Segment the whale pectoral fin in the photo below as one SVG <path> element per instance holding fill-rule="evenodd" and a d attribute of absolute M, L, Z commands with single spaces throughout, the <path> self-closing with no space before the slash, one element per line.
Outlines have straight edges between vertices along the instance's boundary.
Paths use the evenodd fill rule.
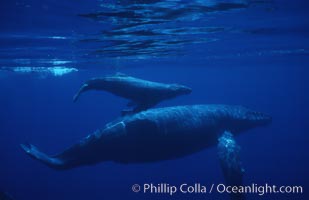
<path fill-rule="evenodd" d="M 133 111 L 136 113 L 142 111 L 143 111 L 155 106 L 157 103 L 158 102 L 145 102 L 137 104 Z"/>
<path fill-rule="evenodd" d="M 131 109 L 125 109 L 121 111 L 121 116 L 123 116 L 130 115 L 135 113 L 134 108 L 133 109 L 129 108 Z M 137 107 L 138 105 L 138 103 L 132 100 L 133 101 L 129 101 L 127 104 L 127 107 Z"/>
<path fill-rule="evenodd" d="M 84 92 L 88 86 L 88 84 L 86 83 L 82 85 L 82 86 L 76 94 L 75 94 L 73 98 L 73 102 L 76 102 L 78 99 L 80 95 L 80 94 Z"/>
<path fill-rule="evenodd" d="M 133 109 L 125 109 L 121 111 L 121 115 L 124 116 L 140 112 L 148 109 L 156 105 L 156 103 L 140 103 L 133 101 L 129 101 L 131 102 L 128 102 L 127 106 L 129 107 L 133 107 Z"/>
<path fill-rule="evenodd" d="M 76 102 L 79 97 L 80 93 L 76 93 L 73 97 L 73 102 Z"/>
<path fill-rule="evenodd" d="M 238 186 L 242 185 L 244 170 L 244 169 L 240 160 L 240 147 L 236 142 L 232 133 L 225 131 L 218 140 L 218 154 L 223 172 L 226 182 L 227 185 L 234 186 Z M 244 195 L 240 193 L 231 193 L 230 195 L 231 199 L 244 199 Z"/>

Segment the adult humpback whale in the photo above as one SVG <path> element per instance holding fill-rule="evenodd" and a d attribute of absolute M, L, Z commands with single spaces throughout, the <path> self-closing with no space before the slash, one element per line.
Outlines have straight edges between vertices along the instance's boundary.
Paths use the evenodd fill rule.
<path fill-rule="evenodd" d="M 114 94 L 131 100 L 128 104 L 128 106 L 134 106 L 132 112 L 135 113 L 149 108 L 154 106 L 160 102 L 164 100 L 173 98 L 182 95 L 191 93 L 191 88 L 182 85 L 176 84 L 166 84 L 148 81 L 125 75 L 126 74 L 117 73 L 116 75 L 99 78 L 94 78 L 89 80 L 84 83 L 77 93 L 73 98 L 73 101 L 76 102 L 81 94 L 86 91 L 93 90 L 102 90 L 107 91 Z M 132 111 L 123 111 L 123 114 L 125 114 Z"/>
<path fill-rule="evenodd" d="M 49 156 L 39 150 L 34 146 L 30 144 L 21 146 L 28 155 L 55 169 L 68 169 L 84 165 L 89 165 L 104 161 L 112 161 L 122 163 L 140 163 L 158 161 L 182 157 L 204 149 L 219 142 L 220 158 L 229 168 L 234 161 L 229 156 L 235 147 L 232 133 L 237 134 L 248 129 L 269 124 L 271 121 L 271 117 L 265 114 L 259 112 L 253 111 L 241 106 L 215 105 L 192 105 L 190 106 L 180 106 L 152 109 L 129 116 L 128 115 L 106 125 L 104 129 L 96 131 L 61 153 L 53 156 Z"/>
<path fill-rule="evenodd" d="M 32 145 L 21 145 L 25 152 L 33 158 L 55 169 L 68 169 L 84 165 L 89 165 L 104 161 L 112 161 L 122 163 L 140 163 L 157 161 L 177 158 L 197 152 L 218 143 L 218 154 L 225 178 L 228 185 L 233 185 L 238 186 L 242 185 L 243 170 L 239 156 L 239 148 L 234 139 L 234 135 L 254 127 L 266 125 L 271 122 L 271 117 L 265 114 L 247 109 L 241 106 L 215 105 L 194 105 L 192 106 L 181 106 L 152 109 L 128 116 L 123 117 L 106 125 L 103 130 L 98 130 L 71 147 L 61 153 L 54 156 L 49 156 L 42 152 Z M 230 193 L 231 199 L 235 199 L 239 200 L 244 198 L 243 193 Z"/>

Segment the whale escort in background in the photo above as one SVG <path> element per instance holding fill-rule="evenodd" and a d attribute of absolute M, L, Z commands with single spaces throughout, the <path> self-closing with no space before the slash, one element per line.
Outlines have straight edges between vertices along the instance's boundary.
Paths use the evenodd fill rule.
<path fill-rule="evenodd" d="M 14 200 L 8 193 L 0 191 L 0 200 Z"/>
<path fill-rule="evenodd" d="M 101 90 L 109 92 L 113 94 L 130 100 L 130 102 L 126 105 L 134 108 L 130 111 L 125 110 L 121 112 L 123 115 L 131 113 L 136 113 L 147 109 L 154 106 L 160 102 L 167 99 L 171 99 L 181 95 L 190 94 L 192 89 L 186 86 L 181 85 L 177 84 L 167 84 L 149 81 L 140 79 L 123 74 L 117 73 L 116 75 L 99 78 L 94 78 L 87 81 L 83 84 L 77 93 L 73 98 L 73 101 L 76 102 L 81 94 L 87 91 L 92 90 Z"/>

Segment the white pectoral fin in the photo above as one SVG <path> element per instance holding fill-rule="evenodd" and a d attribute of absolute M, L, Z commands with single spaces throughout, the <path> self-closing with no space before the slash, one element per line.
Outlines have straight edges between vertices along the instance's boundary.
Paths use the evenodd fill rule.
<path fill-rule="evenodd" d="M 218 154 L 226 183 L 227 185 L 234 186 L 238 186 L 242 185 L 243 176 L 244 172 L 244 169 L 240 160 L 240 147 L 236 142 L 232 133 L 227 131 L 225 131 L 218 140 Z M 231 194 L 231 199 L 244 199 L 244 196 L 241 194 Z"/>

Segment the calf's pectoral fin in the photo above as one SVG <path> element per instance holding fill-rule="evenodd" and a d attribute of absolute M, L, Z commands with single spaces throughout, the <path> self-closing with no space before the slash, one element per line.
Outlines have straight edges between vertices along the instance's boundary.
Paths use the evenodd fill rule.
<path fill-rule="evenodd" d="M 86 83 L 82 85 L 82 86 L 76 94 L 75 94 L 73 98 L 73 102 L 76 102 L 81 94 L 82 93 L 85 91 L 88 86 L 88 84 Z"/>
<path fill-rule="evenodd" d="M 156 102 L 141 102 L 143 103 L 139 103 L 135 106 L 133 111 L 136 113 L 146 110 L 156 105 L 158 103 Z"/>
<path fill-rule="evenodd" d="M 242 184 L 243 179 L 244 169 L 240 160 L 240 147 L 236 142 L 232 133 L 225 131 L 218 140 L 218 155 L 223 172 L 225 180 L 226 180 L 226 184 L 230 186 L 241 186 Z M 240 200 L 245 199 L 243 194 L 241 193 L 231 193 L 230 196 L 231 199 Z"/>
<path fill-rule="evenodd" d="M 148 109 L 156 105 L 158 103 L 150 102 L 152 103 L 148 102 L 144 102 L 140 103 L 140 102 L 131 101 L 129 102 L 128 102 L 127 106 L 129 107 L 133 107 L 133 109 L 125 109 L 121 111 L 121 115 L 123 116 L 132 114 L 140 112 Z"/>

